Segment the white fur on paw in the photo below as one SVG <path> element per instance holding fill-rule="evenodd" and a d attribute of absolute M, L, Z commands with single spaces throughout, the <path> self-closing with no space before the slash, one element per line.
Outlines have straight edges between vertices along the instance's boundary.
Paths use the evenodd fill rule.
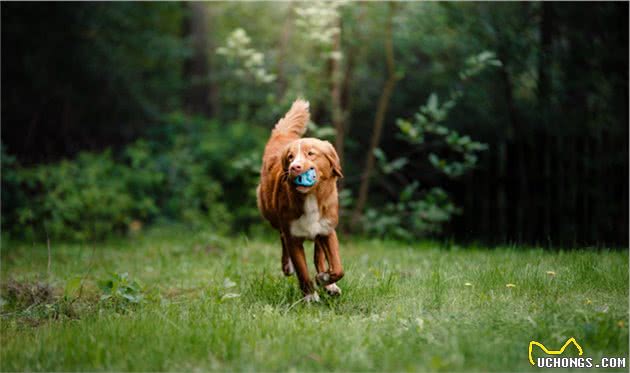
<path fill-rule="evenodd" d="M 295 270 L 291 259 L 289 259 L 287 264 L 285 264 L 284 269 L 284 271 L 285 275 L 289 276 L 295 273 Z"/>
<path fill-rule="evenodd" d="M 332 284 L 326 285 L 325 288 L 328 294 L 332 296 L 342 295 L 341 294 L 341 288 L 340 288 L 334 283 Z"/>
<path fill-rule="evenodd" d="M 320 300 L 319 296 L 317 292 L 313 292 L 313 293 L 305 295 L 304 298 L 305 303 L 319 302 Z"/>
<path fill-rule="evenodd" d="M 326 272 L 321 272 L 317 274 L 316 278 L 318 283 L 321 284 L 325 284 L 329 282 L 330 280 L 330 275 Z"/>

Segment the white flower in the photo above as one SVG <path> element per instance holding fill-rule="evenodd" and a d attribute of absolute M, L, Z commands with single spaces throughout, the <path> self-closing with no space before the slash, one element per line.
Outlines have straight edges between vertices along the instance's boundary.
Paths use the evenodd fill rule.
<path fill-rule="evenodd" d="M 262 53 L 258 52 L 253 52 L 250 58 L 252 64 L 257 65 L 262 65 L 264 56 Z"/>
<path fill-rule="evenodd" d="M 418 317 L 414 320 L 416 321 L 416 325 L 417 325 L 419 329 L 423 329 L 424 325 L 424 320 Z"/>
<path fill-rule="evenodd" d="M 236 286 L 236 283 L 230 280 L 230 278 L 225 278 L 223 283 L 223 287 L 226 288 L 230 288 Z"/>
<path fill-rule="evenodd" d="M 245 30 L 241 28 L 237 28 L 228 36 L 224 45 L 216 49 L 216 53 L 225 57 L 230 63 L 236 76 L 243 78 L 253 78 L 256 82 L 263 83 L 268 83 L 276 79 L 273 74 L 269 74 L 265 68 L 264 63 L 264 54 L 250 47 L 251 39 L 248 35 Z"/>
<path fill-rule="evenodd" d="M 339 61 L 340 60 L 343 58 L 343 54 L 339 51 L 335 51 L 330 53 L 330 57 L 331 59 Z"/>

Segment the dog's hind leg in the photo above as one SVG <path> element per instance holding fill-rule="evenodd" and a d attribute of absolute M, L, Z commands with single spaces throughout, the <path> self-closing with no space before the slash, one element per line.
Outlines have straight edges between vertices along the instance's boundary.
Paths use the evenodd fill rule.
<path fill-rule="evenodd" d="M 283 234 L 281 234 L 282 252 L 282 256 L 281 260 L 282 270 L 285 276 L 290 276 L 294 274 L 295 270 L 289 253 L 289 249 L 285 238 Z"/>

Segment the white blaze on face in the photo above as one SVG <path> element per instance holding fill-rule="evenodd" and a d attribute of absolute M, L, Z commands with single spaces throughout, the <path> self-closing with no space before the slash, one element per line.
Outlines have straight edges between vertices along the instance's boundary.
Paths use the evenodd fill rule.
<path fill-rule="evenodd" d="M 297 153 L 293 161 L 290 163 L 289 168 L 290 169 L 295 164 L 300 164 L 300 163 L 302 160 L 301 144 L 301 140 L 298 140 L 297 143 L 298 146 Z"/>

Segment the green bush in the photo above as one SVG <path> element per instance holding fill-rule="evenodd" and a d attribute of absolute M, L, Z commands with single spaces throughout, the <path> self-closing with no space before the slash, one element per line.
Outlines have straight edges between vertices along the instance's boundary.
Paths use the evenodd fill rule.
<path fill-rule="evenodd" d="M 43 165 L 32 168 L 19 168 L 15 163 L 3 169 L 3 202 L 8 199 L 16 198 L 17 202 L 9 205 L 13 210 L 3 211 L 3 224 L 13 232 L 23 236 L 45 236 L 64 239 L 81 240 L 92 238 L 102 238 L 113 233 L 122 233 L 132 219 L 144 220 L 158 211 L 154 200 L 149 196 L 137 198 L 130 192 L 129 179 L 133 172 L 129 167 L 115 163 L 109 151 L 99 154 L 81 153 L 75 160 L 65 160 L 55 164 Z M 7 190 L 11 190 L 10 195 L 6 195 Z"/>
<path fill-rule="evenodd" d="M 441 102 L 437 94 L 432 93 L 410 120 L 400 119 L 396 123 L 400 130 L 398 137 L 414 147 L 413 152 L 390 161 L 381 149 L 375 149 L 374 154 L 378 164 L 378 171 L 385 175 L 394 175 L 401 185 L 395 189 L 400 191 L 396 202 L 388 202 L 383 205 L 367 209 L 363 219 L 362 229 L 364 233 L 409 240 L 441 233 L 444 225 L 450 221 L 453 215 L 462 213 L 444 190 L 438 187 L 421 190 L 419 180 L 409 181 L 404 171 L 413 158 L 416 164 L 419 157 L 414 152 L 425 152 L 431 166 L 450 179 L 457 179 L 478 166 L 478 154 L 488 148 L 486 144 L 475 141 L 468 136 L 459 134 L 456 130 L 449 128 L 445 123 L 451 111 L 464 95 L 463 86 L 459 85 L 450 92 L 447 99 Z M 459 74 L 461 85 L 490 66 L 502 66 L 493 52 L 485 51 L 468 58 Z M 435 153 L 439 148 L 441 155 Z"/>
<path fill-rule="evenodd" d="M 421 197 L 413 197 L 420 183 L 414 182 L 402 190 L 398 201 L 388 203 L 380 208 L 367 208 L 363 222 L 363 232 L 383 238 L 391 238 L 405 240 L 411 240 L 421 237 L 438 234 L 442 232 L 443 225 L 451 220 L 452 216 L 460 212 L 460 209 L 455 206 L 445 191 L 440 188 L 432 188 L 424 192 Z"/>
<path fill-rule="evenodd" d="M 198 118 L 188 118 L 179 114 L 170 116 L 167 124 L 161 128 L 161 133 L 155 136 L 151 142 L 152 168 L 165 176 L 164 192 L 161 198 L 161 213 L 164 217 L 189 223 L 204 221 L 217 227 L 223 225 L 222 229 L 231 226 L 242 228 L 259 221 L 255 200 L 255 188 L 258 178 L 262 150 L 268 135 L 267 130 L 241 122 L 225 124 Z"/>
<path fill-rule="evenodd" d="M 191 119 L 181 115 L 174 115 L 148 139 L 141 139 L 128 146 L 115 158 L 110 151 L 99 153 L 81 153 L 76 159 L 28 168 L 21 167 L 15 159 L 3 152 L 2 173 L 3 230 L 23 238 L 51 238 L 69 240 L 101 239 L 107 236 L 125 233 L 131 222 L 149 223 L 159 220 L 182 222 L 194 228 L 208 227 L 223 232 L 236 225 L 240 229 L 259 220 L 254 197 L 261 151 L 266 135 L 243 123 L 225 125 L 200 119 Z"/>

